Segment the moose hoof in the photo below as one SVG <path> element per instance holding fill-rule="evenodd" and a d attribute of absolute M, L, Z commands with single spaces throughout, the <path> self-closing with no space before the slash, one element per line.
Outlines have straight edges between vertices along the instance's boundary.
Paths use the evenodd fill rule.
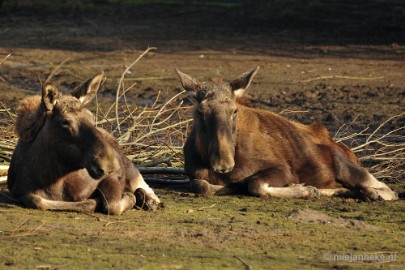
<path fill-rule="evenodd" d="M 88 199 L 88 200 L 82 202 L 79 206 L 80 209 L 79 210 L 80 212 L 89 213 L 94 213 L 96 209 L 97 205 L 97 201 L 92 199 Z"/>
<path fill-rule="evenodd" d="M 136 202 L 136 198 L 134 194 L 127 192 L 125 192 L 122 197 L 122 200 L 126 202 L 126 204 L 131 207 L 128 207 L 128 209 L 129 209 L 135 206 Z"/>
<path fill-rule="evenodd" d="M 361 187 L 359 188 L 360 198 L 364 201 L 371 201 L 396 200 L 399 198 L 398 197 L 397 193 L 393 191 L 389 188 L 383 188 L 365 187 Z"/>
<path fill-rule="evenodd" d="M 311 186 L 307 186 L 303 184 L 291 184 L 286 188 L 288 188 L 290 195 L 289 193 L 288 197 L 293 198 L 301 198 L 308 199 L 315 198 L 319 198 L 321 193 L 320 192 L 316 187 Z"/>
<path fill-rule="evenodd" d="M 306 190 L 308 194 L 306 197 L 307 198 L 320 198 L 320 194 L 321 194 L 319 190 L 315 187 L 311 186 L 305 186 Z"/>
<path fill-rule="evenodd" d="M 138 208 L 148 211 L 155 211 L 160 206 L 160 202 L 158 201 L 150 195 L 143 189 L 142 188 L 138 188 L 135 192 L 136 201 L 135 206 Z"/>
<path fill-rule="evenodd" d="M 191 180 L 191 191 L 197 194 L 202 194 L 207 195 L 212 194 L 211 190 L 210 185 L 206 180 L 194 179 L 195 180 Z"/>

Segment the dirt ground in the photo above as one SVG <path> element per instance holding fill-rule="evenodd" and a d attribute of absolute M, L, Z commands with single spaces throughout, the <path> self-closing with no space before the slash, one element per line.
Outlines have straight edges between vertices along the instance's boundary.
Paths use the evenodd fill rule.
<path fill-rule="evenodd" d="M 252 105 L 279 112 L 289 118 L 305 123 L 321 121 L 335 134 L 342 131 L 342 126 L 350 126 L 345 132 L 358 132 L 368 127 L 372 130 L 391 117 L 405 112 L 405 28 L 378 27 L 374 34 L 349 20 L 350 24 L 305 25 L 301 27 L 291 24 L 284 27 L 271 21 L 261 20 L 255 22 L 252 14 L 244 20 L 239 17 L 246 14 L 223 7 L 201 6 L 158 6 L 153 5 L 125 10 L 102 10 L 94 13 L 29 15 L 25 12 L 0 16 L 0 77 L 1 105 L 13 111 L 21 98 L 40 91 L 42 82 L 62 63 L 57 74 L 52 79 L 63 91 L 103 69 L 107 78 L 99 97 L 112 98 L 122 72 L 149 46 L 157 48 L 133 67 L 127 76 L 138 83 L 129 95 L 131 103 L 145 105 L 156 97 L 159 91 L 165 100 L 182 90 L 173 69 L 177 68 L 202 80 L 214 77 L 230 79 L 256 66 L 261 66 L 248 92 Z M 0 194 L 0 269 L 290 269 L 296 265 L 304 269 L 322 268 L 335 269 L 369 269 L 382 268 L 403 269 L 405 265 L 405 206 L 404 201 L 367 203 L 349 199 L 323 198 L 316 200 L 289 200 L 243 197 L 196 197 L 181 186 L 154 186 L 166 207 L 155 212 L 130 211 L 117 218 L 100 214 L 89 215 L 62 212 L 52 213 L 25 209 L 8 203 L 8 199 Z M 380 177 L 401 194 L 405 193 L 404 168 L 397 168 L 395 172 Z M 388 132 L 405 126 L 405 115 L 388 122 L 380 132 Z M 385 255 L 384 260 L 355 260 L 352 255 L 376 255 Z M 404 141 L 404 129 L 397 132 L 397 139 Z M 2 111 L 0 121 L 9 116 Z M 372 167 L 374 162 L 366 162 L 365 166 Z M 8 194 L 3 185 L 2 194 Z M 350 262 L 345 255 L 352 256 Z"/>

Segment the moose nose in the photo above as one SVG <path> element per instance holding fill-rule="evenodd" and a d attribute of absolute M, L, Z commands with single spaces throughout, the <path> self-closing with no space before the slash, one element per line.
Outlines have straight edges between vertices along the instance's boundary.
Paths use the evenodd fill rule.
<path fill-rule="evenodd" d="M 218 172 L 222 174 L 228 173 L 230 170 L 224 169 L 219 169 Z"/>
<path fill-rule="evenodd" d="M 91 177 L 95 178 L 93 179 L 98 179 L 102 177 L 103 175 L 104 177 L 104 170 L 98 166 L 96 165 L 92 165 L 87 168 L 87 169 Z"/>
<path fill-rule="evenodd" d="M 228 173 L 232 171 L 233 167 L 215 167 L 213 168 L 215 172 L 222 174 L 224 174 Z"/>

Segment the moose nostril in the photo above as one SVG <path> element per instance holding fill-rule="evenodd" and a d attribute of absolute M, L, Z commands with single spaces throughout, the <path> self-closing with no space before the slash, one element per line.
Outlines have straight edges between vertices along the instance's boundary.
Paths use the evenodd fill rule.
<path fill-rule="evenodd" d="M 95 165 L 91 165 L 91 167 L 90 165 L 88 169 L 87 167 L 88 173 L 89 171 L 90 176 L 96 179 L 97 179 L 101 178 L 104 174 L 104 170 L 100 168 L 101 167 Z"/>
<path fill-rule="evenodd" d="M 228 173 L 233 169 L 220 168 L 215 171 L 222 174 Z"/>

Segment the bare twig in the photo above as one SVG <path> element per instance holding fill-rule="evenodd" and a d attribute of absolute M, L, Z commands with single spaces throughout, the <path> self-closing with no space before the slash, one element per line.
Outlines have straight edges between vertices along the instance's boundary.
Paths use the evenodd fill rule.
<path fill-rule="evenodd" d="M 107 227 L 114 224 L 123 223 L 128 223 L 132 221 L 129 220 L 120 220 L 116 221 L 110 221 L 105 224 L 104 227 Z"/>
<path fill-rule="evenodd" d="M 136 78 L 129 78 L 125 80 L 130 81 L 147 81 L 154 80 L 152 81 L 161 80 L 171 80 L 174 78 L 172 77 L 138 77 Z"/>
<path fill-rule="evenodd" d="M 15 116 L 17 116 L 11 112 L 10 109 L 6 108 L 6 107 L 1 101 L 0 104 L 3 109 L 2 108 L 1 112 L 6 112 L 6 113 L 14 123 L 15 120 Z"/>
<path fill-rule="evenodd" d="M 379 77 L 359 77 L 347 76 L 335 75 L 331 75 L 329 76 L 321 76 L 309 79 L 298 81 L 296 82 L 299 83 L 306 83 L 318 80 L 331 79 L 341 79 L 358 80 L 380 80 L 385 78 L 381 76 Z"/>
<path fill-rule="evenodd" d="M 22 237 L 38 235 L 41 233 L 40 229 L 46 224 L 44 223 L 40 224 L 38 227 L 29 229 L 22 228 L 22 226 L 29 220 L 26 220 L 19 226 L 15 229 L 8 231 L 4 231 L 3 230 L 2 235 L 9 238 L 14 237 Z"/>
<path fill-rule="evenodd" d="M 244 269 L 247 270 L 251 270 L 251 266 L 244 262 L 242 259 L 235 255 L 234 258 L 235 258 L 239 261 L 244 265 Z"/>
<path fill-rule="evenodd" d="M 4 61 L 12 55 L 10 54 L 6 55 L 1 61 L 0 59 L 0 67 Z"/>
<path fill-rule="evenodd" d="M 63 60 L 59 65 L 54 68 L 45 81 L 45 83 L 51 80 L 53 76 L 55 76 L 60 68 L 70 59 L 66 58 L 68 59 Z"/>
<path fill-rule="evenodd" d="M 119 110 L 118 102 L 119 100 L 119 94 L 121 87 L 122 87 L 125 76 L 132 67 L 140 61 L 143 57 L 145 55 L 150 51 L 155 49 L 157 48 L 151 47 L 150 47 L 142 53 L 137 59 L 128 66 L 122 74 L 120 79 L 119 82 L 116 93 L 115 107 L 116 117 L 117 117 L 116 122 L 118 130 L 118 133 L 121 135 L 119 119 L 118 120 Z"/>
<path fill-rule="evenodd" d="M 133 142 L 132 143 L 128 143 L 125 145 L 130 145 L 135 144 L 140 141 L 156 133 L 161 132 L 165 130 L 173 128 L 178 126 L 183 125 L 187 123 L 192 121 L 192 119 L 189 119 L 182 121 L 160 129 L 151 131 L 149 133 L 145 134 L 142 136 L 138 138 Z"/>

